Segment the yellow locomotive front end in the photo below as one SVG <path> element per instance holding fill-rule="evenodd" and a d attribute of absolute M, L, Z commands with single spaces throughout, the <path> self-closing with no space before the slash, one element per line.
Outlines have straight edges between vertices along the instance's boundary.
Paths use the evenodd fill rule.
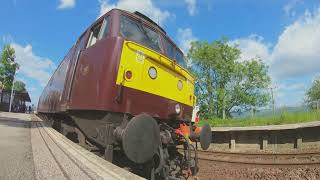
<path fill-rule="evenodd" d="M 123 46 L 118 75 L 117 80 L 117 84 L 129 88 L 148 93 L 177 102 L 172 112 L 178 114 L 187 106 L 191 107 L 195 104 L 194 87 L 194 78 L 190 75 L 191 74 L 174 61 L 159 53 L 151 49 L 132 41 L 125 41 Z M 190 118 L 190 114 L 188 114 L 181 118 Z"/>
<path fill-rule="evenodd" d="M 154 104 L 166 104 L 167 107 L 159 106 L 152 111 L 152 115 L 161 119 L 169 119 L 190 120 L 192 115 L 192 110 L 196 99 L 194 95 L 194 77 L 186 69 L 184 56 L 180 49 L 175 46 L 164 33 L 134 19 L 134 18 L 122 15 L 120 18 L 120 33 L 124 38 L 116 84 L 129 89 L 137 94 L 141 93 L 141 101 L 149 102 L 152 100 Z M 151 96 L 155 97 L 154 100 L 150 99 Z M 147 96 L 143 96 L 143 94 L 150 94 Z"/>

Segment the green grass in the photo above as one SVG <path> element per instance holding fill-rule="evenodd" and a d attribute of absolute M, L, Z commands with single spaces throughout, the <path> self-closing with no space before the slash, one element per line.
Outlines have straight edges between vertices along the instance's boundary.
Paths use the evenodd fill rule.
<path fill-rule="evenodd" d="M 314 121 L 320 121 L 320 111 L 312 111 L 312 112 L 290 113 L 285 112 L 280 115 L 276 116 L 262 117 L 250 117 L 246 118 L 230 119 L 224 119 L 226 120 L 214 118 L 206 120 L 205 119 L 201 119 L 199 123 L 199 125 L 203 125 L 204 123 L 208 123 L 212 126 L 217 127 L 234 127 L 255 126 L 259 126 L 274 125 L 289 124 L 296 123 L 300 123 Z"/>

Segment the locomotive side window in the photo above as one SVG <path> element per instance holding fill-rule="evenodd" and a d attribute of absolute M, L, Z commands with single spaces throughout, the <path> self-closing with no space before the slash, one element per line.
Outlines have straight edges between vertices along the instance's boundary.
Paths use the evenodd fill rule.
<path fill-rule="evenodd" d="M 110 27 L 109 22 L 109 17 L 106 17 L 103 22 L 101 30 L 99 34 L 98 39 L 101 39 L 106 36 L 109 30 L 109 25 Z"/>
<path fill-rule="evenodd" d="M 88 47 L 89 47 L 95 44 L 98 38 L 99 33 L 101 28 L 101 24 L 100 24 L 93 28 L 92 32 L 91 30 L 90 38 L 88 44 L 87 48 Z"/>
<path fill-rule="evenodd" d="M 133 20 L 125 16 L 121 16 L 120 21 L 120 31 L 121 35 L 128 39 L 136 42 L 146 46 L 156 51 L 161 52 L 160 37 L 160 35 L 156 32 L 145 26 L 141 23 Z"/>
<path fill-rule="evenodd" d="M 106 17 L 103 22 L 103 23 L 98 24 L 92 28 L 92 31 L 91 31 L 89 40 L 87 46 L 87 48 L 93 45 L 99 40 L 106 36 L 107 32 L 108 34 L 109 26 L 109 19 L 110 18 Z"/>
<path fill-rule="evenodd" d="M 183 53 L 178 50 L 176 50 L 176 59 L 177 63 L 181 65 L 183 67 L 187 67 L 186 64 L 186 63 Z"/>

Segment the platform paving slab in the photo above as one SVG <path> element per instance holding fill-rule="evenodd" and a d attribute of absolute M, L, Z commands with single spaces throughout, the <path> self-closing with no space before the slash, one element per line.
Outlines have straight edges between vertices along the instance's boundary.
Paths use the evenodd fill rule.
<path fill-rule="evenodd" d="M 81 180 L 94 179 L 134 179 L 144 179 L 110 163 L 74 143 L 50 127 L 46 127 L 42 121 L 34 115 L 14 113 L 6 113 L 0 112 L 0 119 L 0 179 L 36 179 L 40 180 L 45 179 L 68 179 L 77 179 Z"/>
<path fill-rule="evenodd" d="M 30 129 L 30 118 L 27 116 L 22 116 L 18 118 L 14 116 L 6 116 L 0 112 L 0 179 L 7 180 L 16 179 L 31 180 L 35 179 L 33 158 L 32 149 Z"/>

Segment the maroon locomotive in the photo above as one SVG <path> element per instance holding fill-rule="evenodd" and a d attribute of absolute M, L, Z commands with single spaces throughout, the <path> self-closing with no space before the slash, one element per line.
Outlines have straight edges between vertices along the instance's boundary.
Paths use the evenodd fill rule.
<path fill-rule="evenodd" d="M 129 166 L 135 172 L 145 177 L 166 179 L 171 178 L 184 178 L 198 171 L 196 156 L 190 155 L 197 152 L 190 140 L 199 140 L 199 135 L 195 134 L 191 127 L 189 136 L 185 136 L 178 128 L 182 125 L 191 125 L 192 111 L 195 104 L 194 87 L 194 78 L 186 69 L 182 51 L 173 43 L 162 28 L 144 15 L 138 12 L 132 13 L 117 9 L 113 9 L 101 17 L 88 28 L 79 38 L 75 44 L 69 51 L 47 84 L 39 100 L 38 111 L 39 116 L 57 130 L 75 141 L 88 148 L 96 147 L 103 151 L 106 159 L 121 166 Z M 201 132 L 200 140 L 202 148 L 207 148 L 211 140 L 210 128 L 206 125 Z M 178 146 L 182 146 L 182 154 L 178 150 Z M 123 165 L 120 161 L 127 162 Z"/>

